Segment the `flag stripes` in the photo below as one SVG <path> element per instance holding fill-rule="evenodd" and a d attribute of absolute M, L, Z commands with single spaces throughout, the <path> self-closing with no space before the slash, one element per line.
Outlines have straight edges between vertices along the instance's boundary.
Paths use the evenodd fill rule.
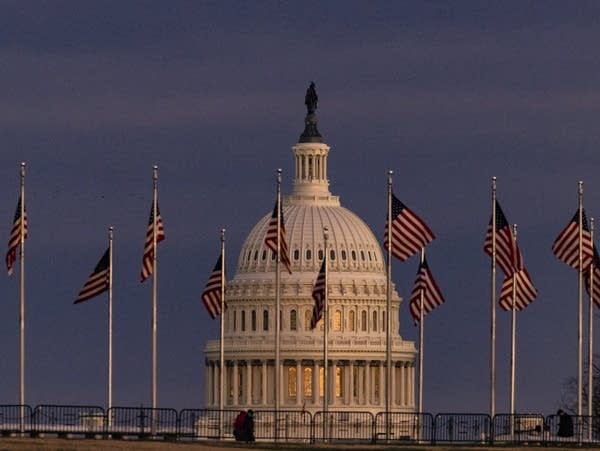
<path fill-rule="evenodd" d="M 513 285 L 516 287 L 514 300 L 515 310 L 520 311 L 529 305 L 537 296 L 537 291 L 533 284 L 530 276 L 527 270 L 524 268 L 515 272 L 513 281 L 513 275 L 507 275 L 504 280 L 501 289 L 499 303 L 502 309 L 506 311 L 511 311 L 513 307 Z"/>
<path fill-rule="evenodd" d="M 424 315 L 430 312 L 436 307 L 444 303 L 444 299 L 439 288 L 432 275 L 425 258 L 423 258 L 423 262 L 419 264 L 417 275 L 410 298 L 409 307 L 410 312 L 415 324 L 420 323 L 420 314 L 421 292 L 423 295 L 423 313 Z"/>
<path fill-rule="evenodd" d="M 435 239 L 435 236 L 427 224 L 392 194 L 392 211 L 391 232 L 391 254 L 403 262 L 419 251 L 423 247 Z M 385 227 L 384 246 L 388 250 L 388 242 L 390 234 L 390 222 L 388 217 Z"/>
<path fill-rule="evenodd" d="M 310 328 L 311 330 L 314 329 L 322 317 L 323 316 L 325 299 L 327 286 L 326 275 L 326 255 L 323 261 L 318 275 L 312 292 L 312 297 L 315 302 L 313 309 Z"/>
<path fill-rule="evenodd" d="M 286 239 L 286 232 L 284 222 L 283 211 L 279 212 L 278 203 L 276 201 L 268 227 L 264 242 L 267 247 L 276 255 L 277 253 L 277 240 L 278 218 L 278 213 L 279 213 L 279 238 L 280 260 L 285 266 L 289 274 L 292 274 L 291 267 L 291 263 L 289 255 L 289 251 Z"/>
<path fill-rule="evenodd" d="M 580 228 L 579 219 L 579 208 L 572 219 L 561 232 L 553 243 L 552 250 L 558 259 L 575 269 L 579 269 L 579 232 Z M 583 219 L 581 227 L 582 235 L 582 253 L 583 259 L 581 271 L 590 266 L 594 257 L 590 231 L 588 225 L 587 219 L 584 210 L 582 210 L 582 217 Z"/>
<path fill-rule="evenodd" d="M 496 263 L 502 270 L 507 277 L 515 271 L 523 267 L 523 263 L 521 254 L 512 233 L 511 228 L 502 210 L 498 201 L 495 202 L 496 216 L 496 231 L 495 235 L 496 241 Z M 484 243 L 484 250 L 491 258 L 493 250 L 493 217 L 489 224 Z"/>
<path fill-rule="evenodd" d="M 83 287 L 74 303 L 75 304 L 88 300 L 108 290 L 109 289 L 110 269 L 110 249 L 107 249 L 97 264 Z"/>
<path fill-rule="evenodd" d="M 7 267 L 8 275 L 12 275 L 17 256 L 17 249 L 21 242 L 21 232 L 23 229 L 23 239 L 26 239 L 28 235 L 27 214 L 24 207 L 23 210 L 23 218 L 21 218 L 21 197 L 19 197 L 17 205 L 8 245 L 8 250 L 5 258 Z"/>
<path fill-rule="evenodd" d="M 592 293 L 593 298 L 593 302 L 600 308 L 600 257 L 597 250 L 595 244 L 593 249 L 594 255 L 593 263 L 588 269 L 585 276 L 585 284 L 586 290 L 588 294 Z"/>
<path fill-rule="evenodd" d="M 221 290 L 223 278 L 222 263 L 222 256 L 220 255 L 214 268 L 207 282 L 201 297 L 204 304 L 211 318 L 214 319 L 221 313 Z"/>
<path fill-rule="evenodd" d="M 146 236 L 141 273 L 141 282 L 144 282 L 153 272 L 153 261 L 155 253 L 154 246 L 154 234 L 156 229 L 156 242 L 157 244 L 165 239 L 164 227 L 158 206 L 157 207 L 157 214 L 156 223 L 155 225 L 153 206 L 150 210 L 150 216 Z"/>

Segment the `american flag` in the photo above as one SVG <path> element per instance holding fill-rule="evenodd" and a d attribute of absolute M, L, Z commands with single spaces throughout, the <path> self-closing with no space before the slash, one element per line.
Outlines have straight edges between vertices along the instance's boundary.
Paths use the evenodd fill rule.
<path fill-rule="evenodd" d="M 23 230 L 23 239 L 26 239 L 28 235 L 27 216 L 25 209 L 23 209 L 23 218 L 21 218 L 21 197 L 19 197 L 9 241 L 8 246 L 8 250 L 5 258 L 7 267 L 8 275 L 12 275 L 14 264 L 17 258 L 17 249 L 21 241 L 21 230 Z"/>
<path fill-rule="evenodd" d="M 312 294 L 312 298 L 314 299 L 315 303 L 313 310 L 310 326 L 311 330 L 315 328 L 323 315 L 326 291 L 327 287 L 326 274 L 326 257 L 325 257 L 322 264 L 313 289 Z"/>
<path fill-rule="evenodd" d="M 110 250 L 107 249 L 97 264 L 83 287 L 74 303 L 75 304 L 88 300 L 108 290 L 109 289 L 110 267 Z"/>
<path fill-rule="evenodd" d="M 496 262 L 500 267 L 506 276 L 511 275 L 515 270 L 523 267 L 523 263 L 521 254 L 512 233 L 511 228 L 497 200 L 496 203 L 496 231 L 495 235 L 496 241 Z M 492 256 L 493 238 L 492 234 L 493 230 L 492 219 L 490 221 L 484 242 L 484 250 L 488 255 Z"/>
<path fill-rule="evenodd" d="M 596 305 L 596 306 L 600 307 L 600 257 L 597 250 L 596 246 L 594 244 L 594 256 L 593 263 L 587 271 L 585 278 L 585 286 L 589 296 L 590 292 L 590 284 L 592 288 L 593 301 Z"/>
<path fill-rule="evenodd" d="M 268 227 L 268 229 L 265 238 L 265 244 L 275 255 L 277 252 L 277 234 L 278 210 L 278 202 L 276 202 Z M 279 238 L 280 256 L 280 260 L 285 266 L 290 274 L 292 274 L 288 246 L 286 240 L 286 232 L 284 223 L 283 210 L 280 214 L 280 234 Z"/>
<path fill-rule="evenodd" d="M 419 251 L 427 244 L 435 239 L 435 236 L 426 223 L 415 214 L 392 194 L 392 217 L 391 234 L 392 238 L 391 249 L 392 255 L 401 260 L 404 261 Z M 389 217 L 385 226 L 384 247 L 388 249 L 389 229 Z"/>
<path fill-rule="evenodd" d="M 554 242 L 552 248 L 553 253 L 562 261 L 573 268 L 579 269 L 579 208 L 572 219 L 565 228 L 559 235 Z M 592 264 L 593 256 L 593 247 L 587 219 L 583 209 L 582 214 L 583 221 L 582 224 L 582 246 L 583 266 L 580 270 L 583 271 Z"/>
<path fill-rule="evenodd" d="M 221 313 L 221 287 L 223 278 L 222 263 L 222 256 L 220 255 L 214 268 L 207 282 L 204 290 L 202 294 L 202 300 L 211 318 L 214 319 Z"/>
<path fill-rule="evenodd" d="M 157 205 L 157 213 L 156 224 L 154 224 L 153 206 L 150 210 L 150 216 L 146 236 L 141 274 L 141 282 L 143 282 L 152 274 L 153 270 L 154 248 L 154 231 L 156 228 L 156 242 L 157 244 L 165 239 L 165 233 L 160 211 Z"/>
<path fill-rule="evenodd" d="M 444 303 L 444 299 L 438 287 L 428 266 L 426 259 L 424 258 L 422 263 L 419 264 L 417 275 L 410 298 L 409 309 L 415 324 L 420 323 L 420 312 L 421 292 L 423 295 L 423 313 L 426 314 L 433 310 L 436 307 Z"/>
<path fill-rule="evenodd" d="M 514 272 L 515 292 L 515 308 L 517 311 L 521 311 L 531 303 L 537 296 L 537 291 L 533 284 L 530 276 L 528 272 L 525 268 L 519 270 Z M 511 311 L 513 307 L 513 275 L 506 275 L 501 288 L 499 303 L 502 309 L 506 311 Z"/>

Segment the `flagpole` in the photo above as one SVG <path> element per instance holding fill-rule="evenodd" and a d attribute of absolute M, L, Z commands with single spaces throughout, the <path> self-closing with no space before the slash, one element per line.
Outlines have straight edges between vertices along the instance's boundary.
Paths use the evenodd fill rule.
<path fill-rule="evenodd" d="M 154 436 L 155 430 L 155 421 L 154 411 L 157 407 L 157 220 L 158 212 L 157 193 L 158 165 L 153 165 L 153 202 L 152 206 L 153 216 L 153 259 L 152 263 L 153 267 L 152 288 L 152 395 L 151 399 L 152 415 L 153 419 L 152 424 L 152 433 Z"/>
<path fill-rule="evenodd" d="M 325 271 L 324 308 L 323 318 L 324 324 L 324 373 L 323 382 L 324 386 L 323 409 L 323 435 L 324 441 L 327 441 L 327 423 L 329 398 L 328 369 L 328 324 L 329 320 L 328 315 L 328 265 L 327 261 L 328 243 L 328 228 L 326 225 L 323 229 L 324 235 L 324 253 Z"/>
<path fill-rule="evenodd" d="M 424 289 L 421 289 L 420 292 L 419 315 L 420 320 L 419 323 L 419 402 L 419 406 L 418 412 L 420 416 L 423 412 L 423 389 L 424 349 Z M 423 265 L 425 258 L 425 247 L 422 247 L 421 251 L 420 264 Z"/>
<path fill-rule="evenodd" d="M 391 379 L 391 296 L 391 251 L 393 235 L 391 230 L 392 224 L 392 181 L 393 171 L 388 169 L 388 197 L 387 201 L 388 219 L 387 267 L 386 282 L 386 370 L 385 376 L 386 388 L 385 404 L 386 414 L 386 441 L 390 438 L 390 400 L 391 395 L 390 391 Z"/>
<path fill-rule="evenodd" d="M 19 319 L 20 341 L 20 387 L 19 402 L 21 406 L 20 425 L 20 432 L 24 434 L 25 400 L 25 162 L 21 162 L 20 169 L 20 226 L 20 312 Z"/>
<path fill-rule="evenodd" d="M 595 265 L 594 226 L 594 218 L 590 218 L 590 231 L 593 253 L 593 257 L 589 272 L 589 286 L 588 327 L 588 419 L 589 423 L 588 432 L 588 437 L 591 441 L 592 435 L 592 430 L 591 423 L 593 412 L 593 340 L 593 323 L 594 289 Z"/>
<path fill-rule="evenodd" d="M 583 339 L 582 335 L 583 327 L 583 295 L 582 291 L 583 283 L 583 204 L 583 182 L 579 180 L 578 187 L 579 215 L 579 255 L 578 278 L 578 380 L 577 384 L 578 398 L 578 406 L 577 415 L 582 416 L 582 386 L 583 376 L 582 372 L 583 366 L 582 362 L 583 354 Z"/>
<path fill-rule="evenodd" d="M 496 348 L 495 344 L 496 338 L 496 252 L 496 224 L 497 220 L 496 215 L 496 179 L 495 175 L 492 179 L 492 225 L 491 229 L 492 237 L 491 279 L 491 315 L 490 319 L 491 323 L 490 352 L 490 417 L 493 418 L 495 414 L 495 390 L 496 368 L 495 370 Z"/>
<path fill-rule="evenodd" d="M 111 226 L 108 231 L 109 253 L 109 263 L 108 286 L 108 374 L 107 397 L 107 412 L 109 412 L 112 407 L 112 393 L 113 371 L 113 343 L 112 329 L 113 323 L 112 319 L 113 301 L 113 227 Z"/>
<path fill-rule="evenodd" d="M 511 373 L 510 380 L 510 399 L 511 431 L 511 435 L 514 434 L 515 397 L 516 355 L 516 281 L 516 268 L 514 268 L 512 276 L 512 298 L 511 321 L 511 352 L 510 369 Z M 517 225 L 513 224 L 513 236 L 516 244 L 517 239 Z"/>
<path fill-rule="evenodd" d="M 276 268 L 276 297 L 275 320 L 275 398 L 275 422 L 276 426 L 275 431 L 275 439 L 277 442 L 278 428 L 278 414 L 280 407 L 280 389 L 281 383 L 280 354 L 280 301 L 280 280 L 281 246 L 281 218 L 282 214 L 281 197 L 281 177 L 282 169 L 277 169 L 276 183 L 277 185 L 277 245 Z"/>
<path fill-rule="evenodd" d="M 220 336 L 219 340 L 220 350 L 220 360 L 219 383 L 219 402 L 220 422 L 219 420 L 220 427 L 223 427 L 224 392 L 224 331 L 225 291 L 225 234 L 226 230 L 224 227 L 221 231 L 221 276 L 220 299 Z"/>

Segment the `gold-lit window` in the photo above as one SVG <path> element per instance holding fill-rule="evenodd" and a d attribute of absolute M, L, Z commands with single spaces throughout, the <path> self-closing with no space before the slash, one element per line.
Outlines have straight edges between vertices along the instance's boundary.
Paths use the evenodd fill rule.
<path fill-rule="evenodd" d="M 364 332 L 368 331 L 367 330 L 367 313 L 364 309 L 362 312 L 361 310 L 361 330 Z"/>
<path fill-rule="evenodd" d="M 324 386 L 325 388 L 324 379 L 324 369 L 325 368 L 321 367 L 319 369 L 319 395 L 321 398 L 324 397 Z"/>
<path fill-rule="evenodd" d="M 297 384 L 296 386 L 297 378 L 297 372 L 295 367 L 289 367 L 288 370 L 288 396 L 291 397 L 296 397 L 297 391 Z"/>
<path fill-rule="evenodd" d="M 336 373 L 335 378 L 336 382 L 335 387 L 336 397 L 339 398 L 343 396 L 343 368 L 338 366 L 337 368 L 336 366 Z"/>
<path fill-rule="evenodd" d="M 311 310 L 307 310 L 305 311 L 304 320 L 305 321 L 304 328 L 306 330 L 310 330 L 311 321 L 312 317 L 312 312 Z"/>
<path fill-rule="evenodd" d="M 355 313 L 352 309 L 348 314 L 348 326 L 350 331 L 353 332 L 355 331 Z"/>
<path fill-rule="evenodd" d="M 373 319 L 373 328 L 372 330 L 376 332 L 378 327 L 378 318 L 377 311 L 373 311 L 372 315 Z"/>
<path fill-rule="evenodd" d="M 338 332 L 342 330 L 342 315 L 340 310 L 335 310 L 334 314 L 333 323 L 333 330 Z"/>
<path fill-rule="evenodd" d="M 304 395 L 304 396 L 308 397 L 312 397 L 312 392 L 313 394 L 312 387 L 312 368 L 305 368 L 304 367 L 303 372 Z"/>

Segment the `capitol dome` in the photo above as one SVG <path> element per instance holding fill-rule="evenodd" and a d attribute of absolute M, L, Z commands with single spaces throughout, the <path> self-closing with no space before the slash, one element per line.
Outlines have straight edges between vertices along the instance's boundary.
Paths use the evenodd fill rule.
<path fill-rule="evenodd" d="M 272 212 L 266 213 L 250 231 L 239 254 L 235 275 L 226 285 L 227 308 L 224 318 L 223 342 L 224 352 L 224 408 L 283 409 L 300 408 L 312 411 L 322 410 L 324 391 L 328 392 L 328 409 L 380 412 L 387 407 L 394 411 L 414 411 L 415 349 L 413 342 L 403 340 L 399 333 L 399 307 L 402 300 L 390 283 L 391 324 L 390 343 L 392 369 L 390 386 L 386 388 L 387 302 L 387 279 L 385 259 L 379 241 L 366 223 L 353 212 L 341 206 L 339 197 L 331 194 L 327 177 L 327 159 L 330 149 L 317 130 L 315 103 L 306 116 L 304 131 L 292 149 L 295 161 L 293 193 L 282 197 L 283 221 L 291 266 L 291 275 L 282 263 L 277 277 L 277 256 L 264 244 Z M 313 307 L 312 291 L 325 254 L 328 262 L 328 345 L 327 390 L 324 390 L 324 328 L 322 319 L 314 330 L 309 328 Z M 210 340 L 206 346 L 207 408 L 218 408 L 220 400 L 220 340 Z M 276 303 L 280 306 L 280 332 L 276 335 Z M 278 362 L 280 378 L 278 382 L 275 369 Z M 388 407 L 384 396 L 389 391 Z"/>

